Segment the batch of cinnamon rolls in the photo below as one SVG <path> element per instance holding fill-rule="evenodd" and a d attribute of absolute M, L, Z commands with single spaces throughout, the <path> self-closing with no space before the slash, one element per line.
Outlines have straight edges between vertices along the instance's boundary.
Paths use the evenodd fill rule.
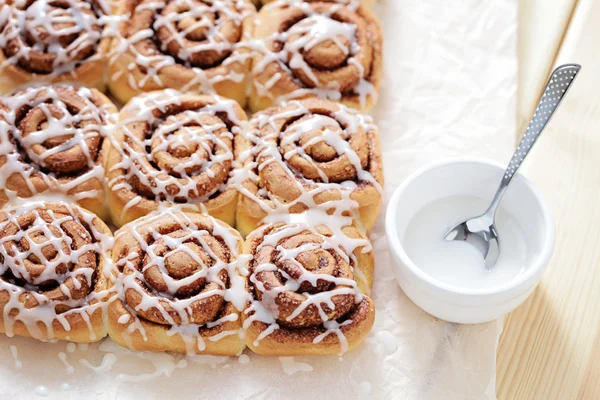
<path fill-rule="evenodd" d="M 341 354 L 360 345 L 374 323 L 375 308 L 369 296 L 373 281 L 374 255 L 367 235 L 377 219 L 382 203 L 383 173 L 378 129 L 366 112 L 375 105 L 383 66 L 381 26 L 366 3 L 358 0 L 278 0 L 261 4 L 247 0 L 7 0 L 0 7 L 0 302 L 0 332 L 50 341 L 94 342 L 107 337 L 135 351 L 170 351 L 189 354 L 239 355 L 246 348 L 264 355 Z"/>

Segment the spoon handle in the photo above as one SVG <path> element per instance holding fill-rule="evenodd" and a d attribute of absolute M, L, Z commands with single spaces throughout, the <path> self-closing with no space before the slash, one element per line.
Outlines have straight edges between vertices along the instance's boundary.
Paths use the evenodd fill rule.
<path fill-rule="evenodd" d="M 491 205 L 486 213 L 492 218 L 499 203 L 511 180 L 534 145 L 561 102 L 581 68 L 579 64 L 565 64 L 556 68 L 553 72 L 540 99 L 536 109 L 523 137 L 511 159 L 502 179 L 501 183 Z"/>

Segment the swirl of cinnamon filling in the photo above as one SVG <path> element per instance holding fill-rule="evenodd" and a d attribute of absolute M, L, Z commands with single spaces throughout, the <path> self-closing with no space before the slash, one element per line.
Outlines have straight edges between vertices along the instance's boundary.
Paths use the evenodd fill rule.
<path fill-rule="evenodd" d="M 263 42 L 264 48 L 258 51 L 253 70 L 253 92 L 250 103 L 254 110 L 264 109 L 278 99 L 300 98 L 317 95 L 341 102 L 360 109 L 368 109 L 375 104 L 381 73 L 381 34 L 378 21 L 367 8 L 354 1 L 302 1 L 278 2 L 265 6 L 259 13 L 259 22 L 255 36 Z"/>
<path fill-rule="evenodd" d="M 31 205 L 19 206 L 0 213 L 0 238 L 2 242 L 0 249 L 0 304 L 4 310 L 4 318 L 0 325 L 4 332 L 37 337 L 42 339 L 67 338 L 77 341 L 87 341 L 100 339 L 97 334 L 105 331 L 102 316 L 94 314 L 99 307 L 106 285 L 102 270 L 110 232 L 104 223 L 92 214 L 82 210 L 76 206 L 56 203 L 31 203 Z"/>
<path fill-rule="evenodd" d="M 256 352 L 268 354 L 303 354 L 341 352 L 357 345 L 364 337 L 372 324 L 373 313 L 371 300 L 361 292 L 368 291 L 372 280 L 373 259 L 368 240 L 353 227 L 333 230 L 324 225 L 313 228 L 305 224 L 293 224 L 277 223 L 254 231 L 247 237 L 246 250 L 252 257 L 250 261 L 248 281 L 253 300 L 244 314 L 244 327 L 247 331 L 248 344 Z M 357 273 L 364 279 L 364 283 L 358 284 L 355 277 Z M 265 350 L 261 348 L 264 339 Z"/>
<path fill-rule="evenodd" d="M 105 138 L 111 134 L 114 123 L 115 106 L 102 94 L 94 89 L 81 88 L 64 85 L 55 85 L 30 88 L 17 92 L 5 97 L 0 105 L 0 179 L 2 184 L 4 197 L 30 197 L 38 193 L 51 190 L 72 196 L 86 207 L 100 214 L 104 213 L 103 195 L 104 191 L 104 162 L 106 155 L 106 148 Z"/>
<path fill-rule="evenodd" d="M 250 134 L 253 144 L 253 172 L 244 183 L 238 211 L 238 227 L 244 233 L 248 232 L 271 210 L 296 213 L 323 205 L 344 210 L 359 209 L 362 222 L 368 230 L 375 221 L 381 202 L 381 187 L 383 180 L 381 157 L 377 129 L 371 118 L 339 104 L 319 99 L 306 99 L 275 106 L 255 115 L 250 122 Z"/>
<path fill-rule="evenodd" d="M 203 95 L 183 95 L 170 91 L 165 91 L 142 96 L 132 101 L 121 112 L 119 128 L 116 134 L 108 164 L 111 207 L 116 223 L 123 224 L 158 207 L 160 202 L 194 205 L 204 211 L 215 212 L 219 218 L 232 223 L 237 195 L 236 189 L 229 185 L 231 175 L 238 166 L 240 153 L 248 148 L 248 141 L 241 133 L 246 121 L 245 113 L 237 103 L 217 96 Z M 222 210 L 232 206 L 233 210 Z"/>
<path fill-rule="evenodd" d="M 121 14 L 131 16 L 121 25 L 121 35 L 115 42 L 110 68 L 112 92 L 124 102 L 139 92 L 170 88 L 186 91 L 216 92 L 243 103 L 245 95 L 244 89 L 250 61 L 248 53 L 243 44 L 250 37 L 252 30 L 252 18 L 255 14 L 254 6 L 250 2 L 231 0 L 133 0 L 122 3 Z"/>
<path fill-rule="evenodd" d="M 112 256 L 117 269 L 113 282 L 115 297 L 109 307 L 109 333 L 116 341 L 131 348 L 159 351 L 168 350 L 191 353 L 204 352 L 219 354 L 236 354 L 244 347 L 238 335 L 240 326 L 238 306 L 241 310 L 248 299 L 243 280 L 239 274 L 238 258 L 242 249 L 242 242 L 239 234 L 222 222 L 205 215 L 190 213 L 165 211 L 152 213 L 125 226 L 117 232 Z"/>
<path fill-rule="evenodd" d="M 176 325 L 185 324 L 203 325 L 216 319 L 224 303 L 223 296 L 218 293 L 229 285 L 227 271 L 224 265 L 230 261 L 229 251 L 221 241 L 205 232 L 199 227 L 200 233 L 176 226 L 161 226 L 157 232 L 147 232 L 142 238 L 145 242 L 145 250 L 140 247 L 129 248 L 129 252 L 134 251 L 140 255 L 134 259 L 129 257 L 122 273 L 135 276 L 135 283 L 126 287 L 125 298 L 126 302 L 140 316 L 155 323 Z M 157 296 L 156 304 L 146 308 L 143 304 L 145 296 Z M 209 269 L 214 268 L 219 270 L 214 272 Z M 177 306 L 177 301 L 181 301 L 181 306 Z"/>
<path fill-rule="evenodd" d="M 290 327 L 306 327 L 319 326 L 324 322 L 341 318 L 351 310 L 355 303 L 356 291 L 350 262 L 340 253 L 340 249 L 333 247 L 326 242 L 327 237 L 314 232 L 304 231 L 282 239 L 275 245 L 266 244 L 258 247 L 251 263 L 251 280 L 256 298 L 263 303 L 276 318 L 279 325 Z M 321 301 L 313 301 L 317 294 L 330 293 Z"/>
<path fill-rule="evenodd" d="M 104 55 L 108 49 L 109 41 L 105 30 L 110 12 L 109 5 L 102 0 L 18 0 L 1 7 L 0 30 L 0 75 L 3 79 L 0 90 L 7 91 L 30 81 L 37 76 L 49 81 L 77 81 L 103 90 L 104 85 L 103 72 Z"/>

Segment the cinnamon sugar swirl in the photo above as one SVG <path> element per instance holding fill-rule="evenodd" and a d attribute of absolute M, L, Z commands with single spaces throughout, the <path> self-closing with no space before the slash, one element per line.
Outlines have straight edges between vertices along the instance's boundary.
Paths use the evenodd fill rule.
<path fill-rule="evenodd" d="M 160 206 L 181 205 L 186 209 L 209 213 L 231 225 L 235 225 L 235 213 L 238 195 L 234 182 L 241 179 L 236 175 L 249 148 L 249 141 L 242 133 L 247 123 L 246 114 L 236 102 L 216 95 L 181 94 L 172 90 L 167 90 L 142 95 L 133 99 L 121 110 L 119 126 L 113 139 L 107 167 L 109 191 L 109 201 L 113 222 L 119 226 L 147 214 Z"/>
<path fill-rule="evenodd" d="M 106 313 L 107 281 L 104 274 L 112 242 L 112 233 L 99 218 L 75 205 L 60 203 L 34 202 L 0 211 L 0 306 L 0 331 L 10 336 L 16 335 L 33 337 L 42 340 L 66 340 L 85 343 L 100 340 L 106 335 L 105 317 Z"/>
<path fill-rule="evenodd" d="M 241 193 L 237 211 L 237 229 L 246 236 L 267 217 L 279 214 L 299 213 L 309 209 L 323 209 L 333 214 L 353 216 L 357 224 L 369 231 L 376 221 L 382 202 L 383 173 L 378 131 L 371 118 L 345 106 L 326 100 L 313 98 L 299 101 L 292 101 L 268 109 L 254 115 L 250 122 L 249 137 L 253 143 L 252 161 L 245 164 L 246 178 L 239 189 Z"/>
<path fill-rule="evenodd" d="M 255 35 L 260 45 L 254 49 L 253 75 L 249 104 L 253 111 L 263 110 L 278 101 L 317 96 L 334 100 L 364 111 L 369 110 L 376 102 L 382 71 L 382 34 L 379 22 L 369 9 L 355 0 L 281 0 L 266 5 L 260 10 Z"/>
<path fill-rule="evenodd" d="M 249 348 L 258 354 L 287 356 L 321 354 L 341 354 L 358 346 L 364 339 L 373 325 L 375 313 L 373 302 L 367 294 L 371 287 L 374 262 L 371 245 L 366 237 L 355 228 L 350 226 L 342 228 L 324 225 L 313 227 L 304 223 L 278 223 L 262 227 L 250 234 L 245 243 L 245 253 L 253 257 L 249 260 L 248 280 L 252 301 L 242 315 L 246 341 Z"/>
<path fill-rule="evenodd" d="M 105 62 L 110 43 L 110 21 L 111 9 L 107 0 L 11 0 L 0 5 L 0 92 L 9 92 L 23 85 L 35 82 L 73 82 L 102 90 L 105 86 Z"/>
<path fill-rule="evenodd" d="M 41 193 L 54 193 L 68 197 L 103 218 L 107 217 L 104 164 L 106 160 L 108 148 L 108 137 L 112 134 L 117 110 L 110 100 L 97 90 L 67 85 L 53 85 L 28 88 L 0 98 L 0 204 L 20 198 L 28 198 Z"/>
<path fill-rule="evenodd" d="M 241 330 L 240 312 L 248 300 L 244 280 L 240 274 L 244 270 L 241 235 L 225 224 L 211 217 L 198 214 L 172 211 L 154 213 L 126 225 L 116 232 L 112 259 L 117 269 L 111 278 L 111 285 L 114 295 L 109 302 L 109 335 L 114 341 L 130 349 L 152 351 L 172 351 L 191 354 L 239 355 L 246 346 L 240 336 Z"/>
<path fill-rule="evenodd" d="M 256 13 L 255 7 L 250 1 L 228 0 L 122 0 L 119 15 L 126 16 L 120 27 L 119 33 L 113 42 L 109 66 L 109 86 L 112 93 L 123 103 L 141 92 L 171 88 L 187 92 L 216 93 L 234 99 L 244 107 L 246 100 L 246 85 L 251 63 L 250 52 L 245 43 L 252 35 L 253 24 Z"/>

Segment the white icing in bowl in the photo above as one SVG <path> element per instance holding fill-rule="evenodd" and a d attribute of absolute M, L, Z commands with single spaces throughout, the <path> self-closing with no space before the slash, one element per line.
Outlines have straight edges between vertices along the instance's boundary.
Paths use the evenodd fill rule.
<path fill-rule="evenodd" d="M 425 311 L 441 319 L 459 323 L 478 323 L 495 319 L 513 310 L 527 298 L 539 281 L 552 253 L 554 242 L 554 229 L 551 214 L 542 196 L 524 177 L 517 174 L 503 200 L 497 221 L 501 243 L 501 255 L 494 270 L 487 275 L 481 259 L 464 247 L 465 243 L 444 243 L 440 236 L 453 224 L 482 212 L 494 194 L 504 169 L 502 165 L 493 162 L 473 159 L 456 159 L 432 165 L 415 173 L 396 189 L 388 205 L 386 217 L 386 235 L 396 262 L 395 271 L 397 281 L 409 298 Z M 455 215 L 444 215 L 447 211 Z M 440 221 L 437 228 L 434 221 Z"/>

